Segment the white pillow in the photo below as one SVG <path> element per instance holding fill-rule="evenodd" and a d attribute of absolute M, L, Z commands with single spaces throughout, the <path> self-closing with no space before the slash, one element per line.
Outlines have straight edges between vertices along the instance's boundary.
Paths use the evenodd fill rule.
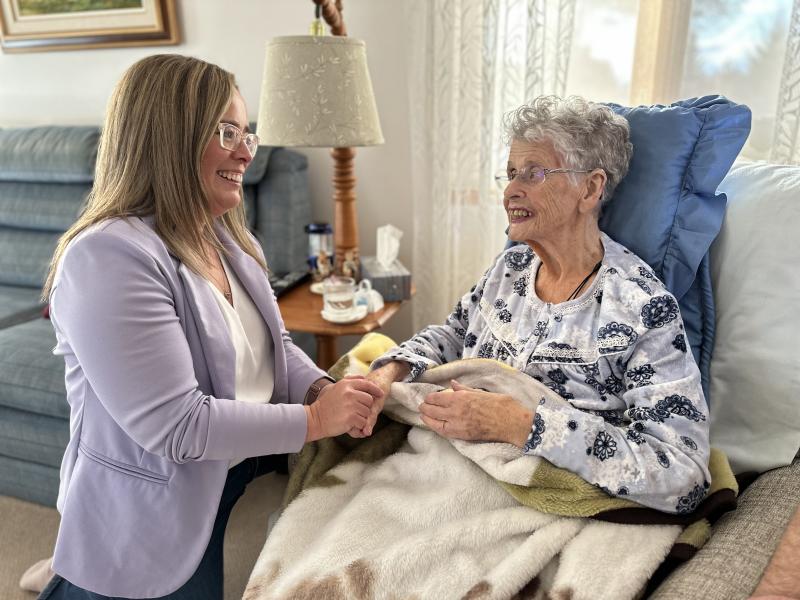
<path fill-rule="evenodd" d="M 734 472 L 763 471 L 791 463 L 800 446 L 800 167 L 753 163 L 736 163 L 719 187 L 728 195 L 728 206 L 721 232 L 711 249 L 712 276 L 716 306 L 716 337 L 710 371 L 711 443 L 727 453 Z"/>

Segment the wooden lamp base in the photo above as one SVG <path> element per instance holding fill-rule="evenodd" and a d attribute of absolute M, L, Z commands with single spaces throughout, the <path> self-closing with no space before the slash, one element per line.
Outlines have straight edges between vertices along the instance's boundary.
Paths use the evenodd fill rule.
<path fill-rule="evenodd" d="M 335 210 L 334 215 L 334 254 L 333 265 L 335 274 L 359 278 L 358 224 L 357 220 L 355 187 L 356 181 L 353 168 L 355 152 L 353 148 L 341 147 L 331 151 L 334 162 L 334 174 L 333 178 Z M 342 0 L 313 0 L 334 36 L 348 36 L 342 15 Z"/>
<path fill-rule="evenodd" d="M 359 273 L 358 219 L 357 221 L 354 167 L 355 149 L 347 147 L 342 148 L 334 148 L 331 152 L 334 162 L 334 174 L 333 179 L 335 211 L 334 216 L 334 272 L 338 275 L 350 276 L 358 279 Z"/>

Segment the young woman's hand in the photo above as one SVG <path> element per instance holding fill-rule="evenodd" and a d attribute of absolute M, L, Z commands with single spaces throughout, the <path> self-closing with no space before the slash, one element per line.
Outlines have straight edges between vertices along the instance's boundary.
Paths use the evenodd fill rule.
<path fill-rule="evenodd" d="M 331 437 L 354 431 L 360 431 L 366 426 L 370 417 L 375 398 L 384 396 L 381 387 L 361 376 L 348 376 L 338 382 L 324 387 L 314 403 L 306 406 L 308 425 L 306 440 L 308 442 L 327 437 Z"/>

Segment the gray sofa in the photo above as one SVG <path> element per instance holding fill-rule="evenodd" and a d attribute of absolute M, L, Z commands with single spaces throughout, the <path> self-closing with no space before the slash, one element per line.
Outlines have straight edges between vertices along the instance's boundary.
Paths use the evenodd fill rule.
<path fill-rule="evenodd" d="M 54 506 L 58 490 L 60 461 L 69 436 L 69 410 L 65 397 L 63 358 L 51 355 L 56 340 L 49 321 L 41 316 L 44 305 L 38 300 L 46 269 L 59 236 L 75 220 L 92 183 L 99 131 L 96 127 L 41 127 L 0 130 L 0 494 Z M 272 272 L 277 274 L 304 269 L 307 247 L 303 226 L 311 220 L 306 157 L 282 148 L 261 147 L 244 178 L 248 223 L 262 244 Z"/>

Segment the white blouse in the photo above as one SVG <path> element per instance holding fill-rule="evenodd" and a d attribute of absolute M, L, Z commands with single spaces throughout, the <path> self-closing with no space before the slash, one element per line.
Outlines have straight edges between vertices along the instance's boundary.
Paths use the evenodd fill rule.
<path fill-rule="evenodd" d="M 241 284 L 225 258 L 220 255 L 232 292 L 233 306 L 229 303 L 221 292 L 209 281 L 210 286 L 228 328 L 235 351 L 235 400 L 256 403 L 269 403 L 274 389 L 274 346 L 263 318 L 247 292 Z M 230 464 L 232 468 L 244 459 L 233 459 Z"/>

